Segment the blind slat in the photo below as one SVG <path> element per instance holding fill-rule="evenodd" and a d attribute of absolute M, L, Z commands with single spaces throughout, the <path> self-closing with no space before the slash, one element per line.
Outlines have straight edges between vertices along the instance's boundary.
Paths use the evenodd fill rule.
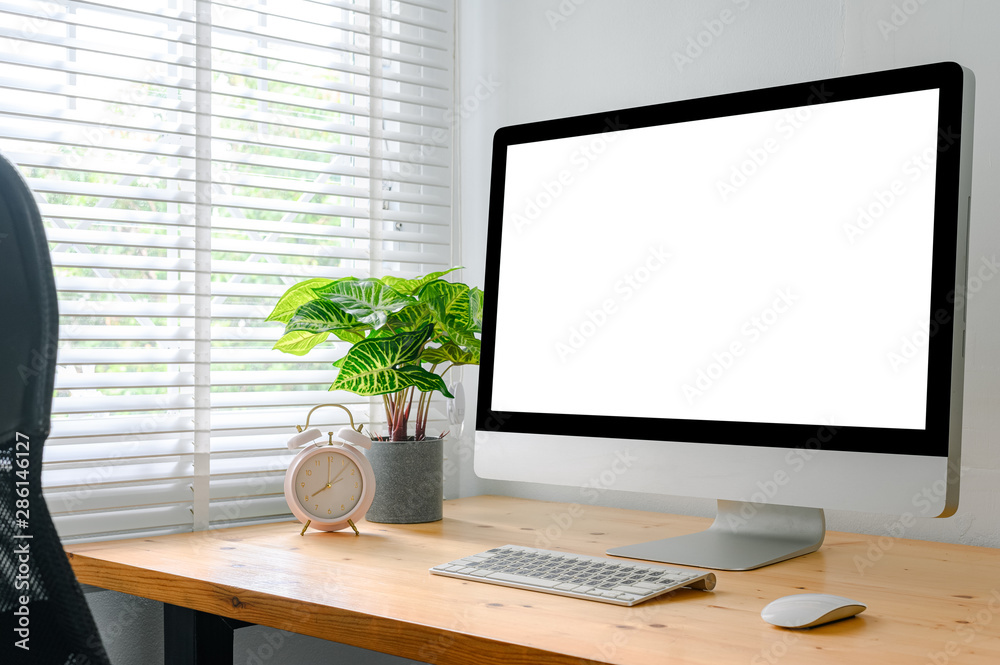
<path fill-rule="evenodd" d="M 63 74 L 75 74 L 85 76 L 93 76 L 110 80 L 131 83 L 141 83 L 149 77 L 144 66 L 138 63 L 131 67 L 123 67 L 115 69 L 80 64 L 76 62 L 50 58 L 32 57 L 19 55 L 8 51 L 0 51 L 0 63 L 34 68 L 40 70 L 46 70 Z M 193 79 L 175 76 L 157 77 L 157 85 L 177 89 L 193 89 L 194 85 Z M 42 76 L 44 71 L 39 71 L 37 75 Z"/>
<path fill-rule="evenodd" d="M 112 372 L 73 374 L 64 372 L 60 372 L 56 374 L 55 385 L 56 391 L 80 389 L 97 389 L 175 387 L 185 387 L 193 385 L 193 374 L 189 372 Z"/>
<path fill-rule="evenodd" d="M 65 0 L 57 4 L 0 2 L 0 147 L 22 170 L 43 214 L 59 295 L 60 326 L 52 430 L 41 476 L 47 499 L 63 539 L 100 539 L 182 531 L 212 521 L 232 524 L 289 518 L 281 483 L 292 454 L 284 443 L 312 406 L 337 400 L 350 407 L 358 424 L 381 418 L 365 397 L 327 390 L 349 345 L 332 337 L 303 357 L 273 350 L 284 325 L 265 320 L 286 288 L 305 279 L 391 274 L 408 279 L 451 265 L 452 0 L 382 0 L 380 30 L 369 29 L 370 7 L 347 0 L 217 0 L 210 27 L 174 0 Z M 331 430 L 347 424 L 345 413 L 328 408 L 310 423 Z M 432 419 L 439 419 L 444 400 L 432 402 Z"/>

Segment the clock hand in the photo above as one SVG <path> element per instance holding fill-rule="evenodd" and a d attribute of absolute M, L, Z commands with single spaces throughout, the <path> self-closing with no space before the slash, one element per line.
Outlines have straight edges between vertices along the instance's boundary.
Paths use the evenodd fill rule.
<path fill-rule="evenodd" d="M 319 490 L 316 491 L 312 493 L 312 497 L 319 493 L 325 490 L 326 489 L 328 489 L 334 484 L 344 479 L 340 478 L 338 479 L 332 481 L 334 482 L 330 483 L 329 483 Z"/>
<path fill-rule="evenodd" d="M 345 465 L 338 473 L 330 483 L 332 485 L 333 483 L 348 467 Z"/>

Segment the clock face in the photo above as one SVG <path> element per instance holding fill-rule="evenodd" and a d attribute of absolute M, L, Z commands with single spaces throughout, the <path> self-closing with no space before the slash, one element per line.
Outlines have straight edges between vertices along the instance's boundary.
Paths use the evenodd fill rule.
<path fill-rule="evenodd" d="M 294 477 L 294 497 L 311 519 L 326 522 L 336 521 L 353 511 L 363 497 L 364 483 L 363 474 L 356 463 L 346 455 L 335 451 L 328 447 L 323 447 L 308 457 L 298 468 Z"/>
<path fill-rule="evenodd" d="M 370 463 L 362 452 L 349 443 L 331 445 L 310 443 L 292 460 L 284 479 L 284 492 L 289 508 L 296 518 L 314 529 L 325 531 L 338 531 L 349 526 L 357 532 L 353 522 L 364 517 L 372 503 L 376 489 L 376 480 Z"/>

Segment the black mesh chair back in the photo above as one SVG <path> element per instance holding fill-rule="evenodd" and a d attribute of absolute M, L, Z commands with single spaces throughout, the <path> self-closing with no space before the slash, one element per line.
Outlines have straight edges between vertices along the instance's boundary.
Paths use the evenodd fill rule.
<path fill-rule="evenodd" d="M 0 662 L 57 665 L 108 664 L 107 656 L 92 616 L 63 548 L 41 492 L 42 448 L 49 433 L 58 336 L 57 298 L 49 251 L 37 205 L 24 179 L 12 164 L 0 154 L 0 617 Z"/>

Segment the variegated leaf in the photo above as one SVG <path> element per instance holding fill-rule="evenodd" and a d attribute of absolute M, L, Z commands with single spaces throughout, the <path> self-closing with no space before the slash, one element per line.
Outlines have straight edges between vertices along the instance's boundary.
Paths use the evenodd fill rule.
<path fill-rule="evenodd" d="M 286 332 L 301 331 L 315 333 L 353 329 L 364 326 L 355 317 L 336 304 L 324 299 L 316 299 L 308 302 L 299 307 L 286 325 Z"/>
<path fill-rule="evenodd" d="M 453 342 L 450 341 L 439 347 L 425 348 L 421 356 L 421 361 L 434 364 L 439 364 L 445 362 L 449 362 L 459 365 L 478 365 L 480 358 L 478 347 L 471 347 L 468 349 L 463 349 Z"/>
<path fill-rule="evenodd" d="M 382 277 L 381 281 L 403 295 L 413 295 L 422 287 L 426 284 L 454 271 L 461 269 L 461 267 L 454 267 L 448 270 L 430 273 L 416 279 L 407 279 L 391 276 Z"/>
<path fill-rule="evenodd" d="M 447 335 L 452 340 L 461 346 L 467 346 L 470 340 L 474 340 L 474 327 L 471 316 L 470 305 L 469 288 L 466 284 L 449 282 L 442 280 L 436 280 L 425 285 L 419 294 L 420 301 L 426 302 L 432 313 L 434 320 Z"/>
<path fill-rule="evenodd" d="M 328 338 L 329 332 L 317 333 L 311 333 L 303 331 L 295 331 L 287 333 L 280 338 L 273 348 L 288 353 L 300 356 L 304 355 L 314 347 Z"/>
<path fill-rule="evenodd" d="M 347 390 L 363 396 L 378 395 L 397 391 L 415 385 L 416 378 L 423 377 L 419 372 L 403 372 L 398 368 L 418 362 L 421 351 L 430 336 L 433 326 L 427 325 L 418 330 L 399 334 L 389 338 L 368 338 L 354 345 L 340 364 L 340 371 L 330 390 Z M 422 381 L 428 381 L 425 376 Z"/>
<path fill-rule="evenodd" d="M 386 327 L 392 331 L 399 332 L 414 330 L 419 328 L 432 321 L 432 313 L 429 307 L 424 302 L 414 302 L 400 310 L 389 315 L 386 322 Z"/>
<path fill-rule="evenodd" d="M 472 330 L 476 332 L 482 332 L 482 327 L 484 300 L 484 292 L 477 287 L 472 287 L 469 294 L 470 300 L 470 317 L 472 321 Z"/>
<path fill-rule="evenodd" d="M 347 277 L 340 280 L 335 280 L 323 278 L 316 278 L 303 281 L 292 286 L 283 294 L 268 317 L 265 321 L 279 321 L 287 324 L 298 308 L 310 301 L 320 298 L 316 290 L 330 285 L 338 281 L 356 281 L 355 277 Z"/>
<path fill-rule="evenodd" d="M 332 331 L 332 334 L 347 343 L 354 344 L 359 342 L 365 339 L 365 333 L 371 330 L 370 326 L 364 325 L 359 327 L 348 329 Z"/>
<path fill-rule="evenodd" d="M 455 397 L 449 391 L 441 376 L 435 373 L 430 372 L 418 366 L 414 365 L 400 368 L 397 370 L 405 379 L 410 385 L 415 386 L 420 392 L 428 392 L 436 390 L 442 393 L 445 397 L 451 398 Z"/>
<path fill-rule="evenodd" d="M 360 321 L 378 329 L 384 325 L 389 314 L 399 311 L 414 301 L 413 297 L 398 292 L 374 278 L 333 283 L 318 291 L 320 295 Z"/>

